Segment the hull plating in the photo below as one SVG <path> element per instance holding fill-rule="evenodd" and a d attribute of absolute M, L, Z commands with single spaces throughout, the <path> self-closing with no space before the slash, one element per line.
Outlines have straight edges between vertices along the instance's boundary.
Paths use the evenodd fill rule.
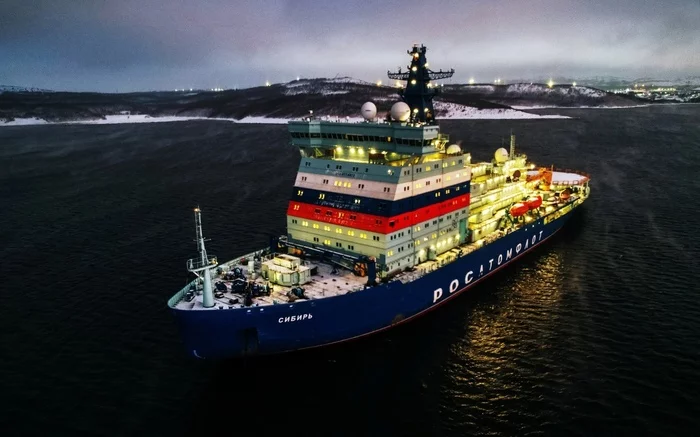
<path fill-rule="evenodd" d="M 414 318 L 448 301 L 540 244 L 555 233 L 571 217 L 569 213 L 547 224 L 540 219 L 477 250 L 406 284 L 397 281 L 336 297 L 260 307 L 198 311 L 174 310 L 187 350 L 198 358 L 219 358 L 258 354 L 272 354 L 326 345 L 356 338 L 386 329 Z"/>

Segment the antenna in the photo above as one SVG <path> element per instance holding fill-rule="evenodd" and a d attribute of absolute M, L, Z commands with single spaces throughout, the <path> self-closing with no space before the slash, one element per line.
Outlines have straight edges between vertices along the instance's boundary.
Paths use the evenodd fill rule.
<path fill-rule="evenodd" d="M 203 236 L 201 214 L 201 210 L 199 206 L 194 209 L 196 233 L 196 238 L 199 254 L 199 258 L 194 258 L 187 261 L 187 269 L 203 281 L 202 305 L 207 308 L 215 306 L 214 305 L 210 271 L 218 265 L 217 258 L 208 256 L 205 247 L 205 239 Z"/>
<path fill-rule="evenodd" d="M 512 131 L 512 129 L 511 128 L 510 143 L 510 159 L 514 159 L 515 157 L 515 136 Z"/>

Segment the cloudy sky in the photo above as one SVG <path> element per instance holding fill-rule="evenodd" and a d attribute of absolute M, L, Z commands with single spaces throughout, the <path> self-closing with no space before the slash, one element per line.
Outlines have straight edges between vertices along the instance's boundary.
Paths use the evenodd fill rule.
<path fill-rule="evenodd" d="M 432 69 L 455 68 L 454 81 L 532 78 L 612 75 L 632 78 L 650 76 L 667 78 L 700 74 L 700 0 L 486 0 L 404 1 L 344 0 L 0 0 L 0 84 L 40 87 L 61 90 L 123 91 L 184 88 L 244 87 L 291 80 L 297 77 L 329 77 L 347 75 L 371 81 L 386 80 L 386 71 L 409 63 L 406 51 L 415 43 L 425 43 Z"/>

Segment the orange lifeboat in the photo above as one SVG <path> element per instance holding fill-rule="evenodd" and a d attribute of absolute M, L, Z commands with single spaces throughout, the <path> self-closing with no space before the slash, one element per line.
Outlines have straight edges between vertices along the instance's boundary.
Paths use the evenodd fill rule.
<path fill-rule="evenodd" d="M 571 192 L 568 188 L 563 191 L 562 191 L 560 195 L 560 199 L 565 201 L 569 199 L 570 197 Z"/>
<path fill-rule="evenodd" d="M 540 207 L 542 203 L 542 199 L 540 195 L 535 197 L 528 198 L 526 202 L 525 202 L 529 209 L 535 209 Z"/>
<path fill-rule="evenodd" d="M 529 207 L 524 203 L 517 203 L 511 207 L 510 210 L 510 215 L 514 217 L 522 216 L 523 215 L 529 211 Z"/>

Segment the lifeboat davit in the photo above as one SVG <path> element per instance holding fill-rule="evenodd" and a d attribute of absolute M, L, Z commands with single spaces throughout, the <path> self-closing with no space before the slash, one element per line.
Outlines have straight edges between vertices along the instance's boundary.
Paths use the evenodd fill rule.
<path fill-rule="evenodd" d="M 540 207 L 542 203 L 542 199 L 539 195 L 535 197 L 528 198 L 526 202 L 525 202 L 529 208 L 530 209 L 536 209 Z"/>
<path fill-rule="evenodd" d="M 523 203 L 517 203 L 511 207 L 510 210 L 510 215 L 514 217 L 522 216 L 523 215 L 529 211 L 529 206 Z"/>

